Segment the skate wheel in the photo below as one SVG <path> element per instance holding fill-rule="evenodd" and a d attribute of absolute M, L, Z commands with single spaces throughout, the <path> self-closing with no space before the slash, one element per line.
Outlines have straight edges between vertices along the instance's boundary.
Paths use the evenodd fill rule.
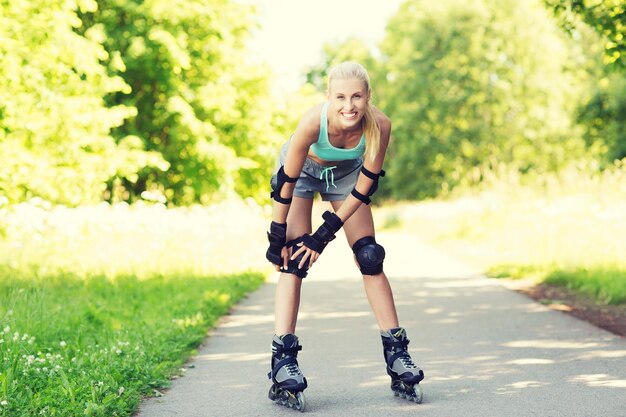
<path fill-rule="evenodd" d="M 306 404 L 306 400 L 303 392 L 298 392 L 296 395 L 297 403 L 295 409 L 301 412 L 304 412 L 305 410 Z"/>
<path fill-rule="evenodd" d="M 414 393 L 413 397 L 413 401 L 416 403 L 421 404 L 423 400 L 423 392 L 421 388 L 418 384 L 417 384 L 413 386 L 413 393 Z"/>

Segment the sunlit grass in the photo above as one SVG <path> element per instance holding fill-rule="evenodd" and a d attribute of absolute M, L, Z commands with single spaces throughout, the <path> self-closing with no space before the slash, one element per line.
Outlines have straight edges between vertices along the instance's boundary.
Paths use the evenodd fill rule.
<path fill-rule="evenodd" d="M 71 209 L 63 206 L 49 207 L 42 202 L 25 203 L 0 210 L 0 232 L 5 235 L 0 241 L 0 264 L 19 271 L 31 271 L 33 275 L 46 275 L 61 272 L 79 276 L 96 274 L 111 277 L 131 274 L 140 278 L 160 274 L 186 274 L 229 273 L 268 266 L 264 256 L 267 221 L 257 204 L 232 200 L 219 205 L 169 209 L 159 204 L 147 205 L 140 203 L 131 206 L 122 203 L 111 206 L 106 204 Z"/>
<path fill-rule="evenodd" d="M 34 279 L 0 274 L 0 400 L 7 402 L 0 410 L 0 416 L 126 416 L 131 414 L 143 395 L 154 395 L 157 389 L 167 386 L 170 376 L 183 373 L 182 364 L 206 335 L 206 330 L 235 302 L 263 281 L 262 274 L 244 273 L 230 276 L 167 276 L 140 280 L 135 277 L 119 277 L 114 280 L 98 277 L 79 278 L 68 275 L 58 275 Z"/>
<path fill-rule="evenodd" d="M 257 205 L 234 201 L 217 206 L 169 209 L 156 205 L 104 205 L 71 209 L 63 207 L 46 207 L 45 203 L 37 201 L 17 206 L 0 208 L 0 390 L 0 416 L 132 416 L 142 396 L 157 394 L 173 376 L 184 372 L 184 362 L 206 335 L 207 329 L 237 301 L 264 282 L 266 265 L 264 258 L 266 217 Z"/>
<path fill-rule="evenodd" d="M 626 193 L 626 169 L 619 165 L 612 171 L 599 175 L 590 175 L 581 170 L 571 170 L 558 177 L 543 178 L 540 184 L 531 185 L 501 180 L 493 183 L 491 187 L 445 201 L 431 201 L 415 204 L 408 203 L 381 209 L 378 217 L 381 224 L 389 223 L 418 234 L 426 240 L 442 247 L 494 276 L 528 277 L 570 287 L 594 295 L 601 303 L 616 303 L 626 301 Z"/>

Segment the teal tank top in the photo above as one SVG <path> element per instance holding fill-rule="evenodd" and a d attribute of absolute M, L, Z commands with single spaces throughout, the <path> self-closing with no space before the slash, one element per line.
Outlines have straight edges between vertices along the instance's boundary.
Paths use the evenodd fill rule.
<path fill-rule="evenodd" d="M 320 119 L 320 129 L 318 141 L 310 146 L 316 156 L 325 161 L 333 161 L 352 160 L 357 159 L 364 154 L 366 145 L 364 133 L 361 137 L 360 141 L 356 147 L 347 149 L 337 148 L 330 143 L 328 135 L 328 117 L 327 115 L 329 103 L 327 101 L 321 110 Z"/>

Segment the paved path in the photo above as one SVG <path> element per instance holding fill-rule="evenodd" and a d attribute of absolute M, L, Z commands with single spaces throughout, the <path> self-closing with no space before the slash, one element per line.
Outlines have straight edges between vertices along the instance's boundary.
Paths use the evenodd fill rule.
<path fill-rule="evenodd" d="M 410 349 L 414 359 L 425 370 L 424 403 L 420 405 L 393 397 L 383 363 L 380 339 L 349 249 L 340 239 L 332 243 L 311 272 L 304 285 L 298 334 L 304 348 L 299 357 L 301 366 L 308 380 L 306 416 L 324 416 L 521 417 L 626 417 L 626 339 L 618 337 L 561 313 L 552 311 L 502 286 L 498 281 L 487 279 L 410 236 L 380 234 L 378 239 L 387 249 L 386 271 L 391 280 L 402 325 L 406 327 L 411 340 Z M 183 378 L 177 379 L 163 397 L 147 400 L 142 405 L 139 417 L 274 416 L 298 416 L 298 412 L 274 404 L 267 399 L 270 342 L 273 330 L 273 299 L 274 283 L 270 282 L 241 303 L 211 334 Z"/>

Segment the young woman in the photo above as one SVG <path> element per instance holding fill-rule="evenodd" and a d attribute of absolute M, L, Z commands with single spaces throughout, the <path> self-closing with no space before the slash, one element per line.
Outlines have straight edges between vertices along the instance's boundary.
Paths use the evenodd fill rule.
<path fill-rule="evenodd" d="M 276 289 L 275 308 L 275 334 L 272 344 L 271 372 L 267 375 L 274 381 L 268 396 L 272 400 L 302 411 L 305 406 L 302 392 L 308 385 L 298 366 L 296 353 L 302 348 L 295 333 L 302 280 L 339 229 L 343 228 L 363 277 L 366 294 L 380 329 L 387 369 L 392 381 L 391 387 L 395 394 L 421 403 L 422 395 L 418 385 L 425 375 L 412 361 L 407 349 L 408 341 L 405 330 L 399 325 L 391 287 L 383 270 L 384 248 L 375 241 L 370 199 L 377 189 L 379 178 L 384 176 L 383 163 L 390 136 L 391 122 L 382 112 L 371 105 L 371 91 L 368 73 L 359 63 L 345 62 L 330 70 L 328 81 L 328 101 L 307 111 L 303 116 L 290 140 L 283 145 L 271 183 L 274 202 L 273 218 L 268 235 L 270 244 L 266 257 L 281 273 Z M 313 233 L 311 220 L 313 197 L 318 191 L 324 201 L 329 201 L 334 211 L 326 211 L 322 216 L 324 223 Z"/>

